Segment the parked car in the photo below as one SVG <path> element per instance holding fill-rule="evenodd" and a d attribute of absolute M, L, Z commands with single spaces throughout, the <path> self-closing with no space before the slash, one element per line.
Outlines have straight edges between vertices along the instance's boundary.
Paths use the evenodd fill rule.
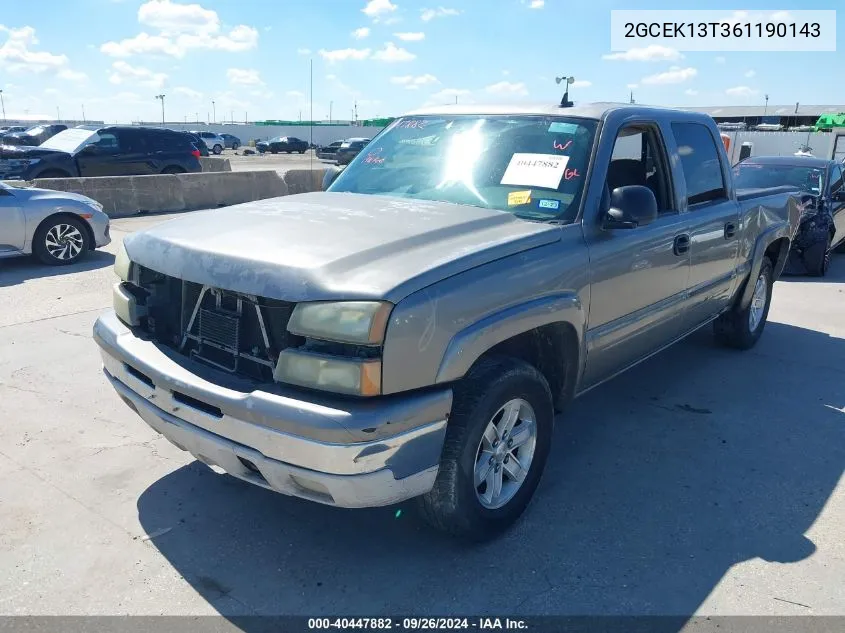
<path fill-rule="evenodd" d="M 317 158 L 324 160 L 335 160 L 338 150 L 343 143 L 343 141 L 336 141 L 325 146 L 321 146 L 317 148 L 316 153 Z"/>
<path fill-rule="evenodd" d="M 196 149 L 188 136 L 180 132 L 158 128 L 127 126 L 87 127 L 83 126 L 63 131 L 36 147 L 0 147 L 0 179 L 17 179 L 30 180 L 40 178 L 173 174 L 202 171 L 199 159 L 200 151 Z"/>
<path fill-rule="evenodd" d="M 838 161 L 805 156 L 750 157 L 734 167 L 734 177 L 738 187 L 754 188 L 786 185 L 802 192 L 803 208 L 798 229 L 792 241 L 786 272 L 822 276 L 828 272 L 832 251 L 845 253 L 845 186 L 843 182 L 843 165 Z"/>
<path fill-rule="evenodd" d="M 336 152 L 335 158 L 338 165 L 345 165 L 350 163 L 361 151 L 365 147 L 369 144 L 370 139 L 366 138 L 352 138 L 344 141 Z"/>
<path fill-rule="evenodd" d="M 208 148 L 204 141 L 197 135 L 189 132 L 182 132 L 189 136 L 191 140 L 194 147 L 200 152 L 200 156 L 207 157 L 210 155 Z"/>
<path fill-rule="evenodd" d="M 783 188 L 736 193 L 728 158 L 712 118 L 698 113 L 640 106 L 597 104 L 574 107 L 440 107 L 401 117 L 322 192 L 293 195 L 180 217 L 126 237 L 116 258 L 115 307 L 98 318 L 93 331 L 111 384 L 130 408 L 182 450 L 253 484 L 321 503 L 347 507 L 382 506 L 417 497 L 423 516 L 441 530 L 477 538 L 491 536 L 516 521 L 534 495 L 552 444 L 554 413 L 571 400 L 712 321 L 719 342 L 741 349 L 753 348 L 765 328 L 774 282 L 782 271 L 799 214 L 797 199 Z"/>
<path fill-rule="evenodd" d="M 212 132 L 206 131 L 190 131 L 190 133 L 200 138 L 208 148 L 210 152 L 216 155 L 221 154 L 226 144 L 222 136 Z"/>
<path fill-rule="evenodd" d="M 60 132 L 68 129 L 66 125 L 59 124 L 53 125 L 39 125 L 29 128 L 24 131 L 11 132 L 3 134 L 2 141 L 2 145 L 38 146 Z"/>
<path fill-rule="evenodd" d="M 64 265 L 76 262 L 92 250 L 110 243 L 110 222 L 101 205 L 93 199 L 78 194 L 35 188 L 15 188 L 0 182 L 0 258 L 34 254 L 41 262 L 51 265 Z"/>
<path fill-rule="evenodd" d="M 241 141 L 238 137 L 227 133 L 220 134 L 220 136 L 224 141 L 224 147 L 230 149 L 236 150 L 243 145 Z"/>
<path fill-rule="evenodd" d="M 28 128 L 24 126 L 5 126 L 0 128 L 0 141 L 3 135 L 18 132 L 25 132 Z"/>
<path fill-rule="evenodd" d="M 265 143 L 263 151 L 259 149 L 262 153 L 266 151 L 273 154 L 280 153 L 296 153 L 304 154 L 308 149 L 308 142 L 291 136 L 285 137 L 276 137 Z"/>

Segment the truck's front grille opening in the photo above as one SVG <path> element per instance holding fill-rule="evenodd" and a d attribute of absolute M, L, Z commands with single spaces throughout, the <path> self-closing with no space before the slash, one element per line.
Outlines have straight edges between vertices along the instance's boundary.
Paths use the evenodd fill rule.
<path fill-rule="evenodd" d="M 185 394 L 173 390 L 172 394 L 174 401 L 203 412 L 209 415 L 219 418 L 223 418 L 223 413 L 221 409 L 217 407 L 194 398 Z"/>
<path fill-rule="evenodd" d="M 302 345 L 305 340 L 287 333 L 287 324 L 294 307 L 293 303 L 224 290 L 174 278 L 139 266 L 138 283 L 146 295 L 143 301 L 149 315 L 142 320 L 141 327 L 157 342 L 177 351 L 187 357 L 219 370 L 260 382 L 271 382 L 279 353 L 288 347 Z"/>
<path fill-rule="evenodd" d="M 134 377 L 145 384 L 152 389 L 154 389 L 155 385 L 151 378 L 128 364 L 124 364 L 127 373 Z"/>

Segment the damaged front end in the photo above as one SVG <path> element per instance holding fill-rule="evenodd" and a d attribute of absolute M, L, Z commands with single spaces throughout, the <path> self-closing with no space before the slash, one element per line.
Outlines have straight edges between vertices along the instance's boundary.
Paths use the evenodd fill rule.
<path fill-rule="evenodd" d="M 798 227 L 792 241 L 789 254 L 784 273 L 798 275 L 817 273 L 824 265 L 825 258 L 830 256 L 828 252 L 830 237 L 833 231 L 833 218 L 821 199 L 808 196 L 802 201 L 803 205 Z"/>

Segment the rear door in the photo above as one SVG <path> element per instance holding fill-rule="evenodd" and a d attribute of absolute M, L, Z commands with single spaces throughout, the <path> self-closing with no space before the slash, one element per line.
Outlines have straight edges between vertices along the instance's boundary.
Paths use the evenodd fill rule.
<path fill-rule="evenodd" d="M 19 251 L 23 249 L 26 239 L 26 225 L 22 207 L 19 200 L 11 190 L 0 186 L 0 254 Z"/>
<path fill-rule="evenodd" d="M 740 225 L 740 211 L 730 184 L 730 167 L 724 159 L 724 153 L 719 151 L 720 138 L 715 137 L 709 126 L 701 122 L 672 122 L 670 127 L 683 178 L 677 178 L 682 208 L 688 220 L 690 236 L 690 271 L 687 324 L 691 328 L 713 317 L 728 305 L 736 283 Z"/>
<path fill-rule="evenodd" d="M 599 169 L 598 158 L 593 172 L 599 174 L 606 168 L 606 188 L 598 208 L 590 219 L 585 208 L 584 232 L 590 255 L 590 306 L 587 336 L 587 357 L 583 381 L 585 388 L 596 384 L 656 351 L 684 334 L 684 311 L 690 264 L 688 224 L 687 214 L 681 213 L 672 186 L 671 171 L 660 126 L 655 121 L 633 121 L 622 126 L 615 139 L 601 139 L 599 144 L 614 143 L 610 163 Z M 600 225 L 609 205 L 609 193 L 615 188 L 629 185 L 647 186 L 654 192 L 658 202 L 659 216 L 652 224 L 630 229 L 605 229 Z M 579 170 L 574 168 L 574 178 Z"/>

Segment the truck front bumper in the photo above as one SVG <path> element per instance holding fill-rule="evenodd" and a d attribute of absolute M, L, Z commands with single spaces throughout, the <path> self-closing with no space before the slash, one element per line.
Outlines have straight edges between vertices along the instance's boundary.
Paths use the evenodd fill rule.
<path fill-rule="evenodd" d="M 100 345 L 105 374 L 124 402 L 157 432 L 204 463 L 252 483 L 285 494 L 339 507 L 370 507 L 387 505 L 426 493 L 432 488 L 436 477 L 452 396 L 450 389 L 369 400 L 356 400 L 303 396 L 301 392 L 239 391 L 211 382 L 189 370 L 193 361 L 176 358 L 153 342 L 139 338 L 109 310 L 94 324 L 94 340 Z"/>

